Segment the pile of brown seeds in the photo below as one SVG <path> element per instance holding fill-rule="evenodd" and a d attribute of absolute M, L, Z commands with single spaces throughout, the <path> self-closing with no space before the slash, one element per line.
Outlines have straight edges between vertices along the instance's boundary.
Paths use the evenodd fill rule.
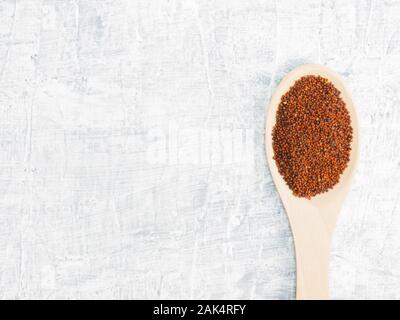
<path fill-rule="evenodd" d="M 348 165 L 351 147 L 352 131 L 350 116 L 345 104 L 340 95 L 340 91 L 336 89 L 332 83 L 320 76 L 307 75 L 301 78 L 282 96 L 276 115 L 276 124 L 272 132 L 274 156 L 279 172 L 295 196 L 309 198 L 327 191 L 339 182 L 340 176 Z"/>

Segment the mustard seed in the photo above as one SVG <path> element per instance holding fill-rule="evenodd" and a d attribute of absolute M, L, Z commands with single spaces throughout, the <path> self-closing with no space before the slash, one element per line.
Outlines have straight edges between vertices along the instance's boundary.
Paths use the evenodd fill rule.
<path fill-rule="evenodd" d="M 340 96 L 340 92 L 331 82 L 320 76 L 309 75 L 301 77 L 282 97 L 276 115 L 276 123 L 272 131 L 274 158 L 279 172 L 295 196 L 309 198 L 325 192 L 334 187 L 340 181 L 340 176 L 346 168 L 350 159 L 351 143 L 353 135 L 350 116 L 345 104 Z"/>

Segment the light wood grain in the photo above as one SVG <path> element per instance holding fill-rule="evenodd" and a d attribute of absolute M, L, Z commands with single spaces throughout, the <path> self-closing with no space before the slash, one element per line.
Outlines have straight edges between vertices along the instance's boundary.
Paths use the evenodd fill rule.
<path fill-rule="evenodd" d="M 295 243 L 297 275 L 297 299 L 327 299 L 329 295 L 329 256 L 331 239 L 342 204 L 350 186 L 351 181 L 355 171 L 359 156 L 358 145 L 358 122 L 355 108 L 349 92 L 337 74 L 328 68 L 318 64 L 306 64 L 298 67 L 290 72 L 280 83 L 272 97 L 268 109 L 266 123 L 266 150 L 269 167 L 284 206 L 288 215 Z M 286 93 L 295 82 L 295 81 L 306 75 L 319 75 L 329 80 L 339 90 L 349 112 L 353 129 L 353 139 L 351 145 L 350 160 L 348 166 L 341 176 L 339 183 L 327 192 L 308 199 L 294 196 L 280 174 L 273 158 L 272 131 L 276 121 L 276 113 L 282 95 Z"/>

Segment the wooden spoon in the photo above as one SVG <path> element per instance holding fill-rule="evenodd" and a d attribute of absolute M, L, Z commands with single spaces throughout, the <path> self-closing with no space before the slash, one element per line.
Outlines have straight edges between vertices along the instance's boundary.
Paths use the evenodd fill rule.
<path fill-rule="evenodd" d="M 329 299 L 329 261 L 331 240 L 337 219 L 343 202 L 347 193 L 358 162 L 358 123 L 355 108 L 349 93 L 337 74 L 328 68 L 320 65 L 312 64 L 306 64 L 298 67 L 289 73 L 280 83 L 270 101 L 266 122 L 266 152 L 270 171 L 288 216 L 294 239 L 296 253 L 297 285 L 296 295 L 298 299 Z M 340 182 L 327 192 L 308 199 L 294 196 L 278 171 L 273 155 L 272 138 L 272 131 L 276 121 L 276 112 L 282 96 L 290 89 L 294 82 L 305 75 L 320 75 L 333 83 L 340 92 L 350 114 L 353 131 L 353 140 L 351 146 L 350 160 L 348 166 L 340 177 Z"/>

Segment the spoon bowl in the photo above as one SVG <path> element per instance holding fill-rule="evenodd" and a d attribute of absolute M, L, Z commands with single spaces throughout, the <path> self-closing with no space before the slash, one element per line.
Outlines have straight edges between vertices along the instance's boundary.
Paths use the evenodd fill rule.
<path fill-rule="evenodd" d="M 287 213 L 294 239 L 296 254 L 297 284 L 296 295 L 297 299 L 329 299 L 329 256 L 331 240 L 340 210 L 354 175 L 359 156 L 358 141 L 358 124 L 356 111 L 350 95 L 340 78 L 335 72 L 324 66 L 313 64 L 307 64 L 296 68 L 288 74 L 280 83 L 270 101 L 267 113 L 265 138 L 267 159 L 272 177 Z M 331 189 L 324 193 L 315 196 L 310 199 L 302 198 L 294 196 L 281 175 L 273 158 L 274 154 L 272 140 L 272 134 L 276 121 L 277 110 L 282 96 L 294 85 L 295 81 L 306 75 L 318 75 L 329 80 L 341 93 L 341 97 L 345 103 L 350 115 L 353 137 L 351 144 L 350 160 L 347 167 L 340 177 L 340 181 Z"/>

